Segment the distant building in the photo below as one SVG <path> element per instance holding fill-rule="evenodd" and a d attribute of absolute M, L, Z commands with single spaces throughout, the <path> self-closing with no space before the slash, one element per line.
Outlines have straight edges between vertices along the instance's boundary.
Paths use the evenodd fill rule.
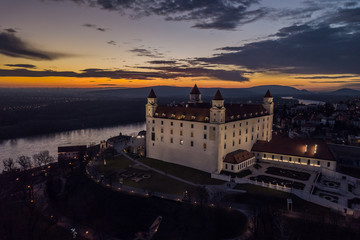
<path fill-rule="evenodd" d="M 127 144 L 125 147 L 128 151 L 134 154 L 136 154 L 140 156 L 145 156 L 146 137 L 146 131 L 140 131 L 137 136 L 131 136 L 131 137 L 127 143 Z"/>
<path fill-rule="evenodd" d="M 82 160 L 86 154 L 87 150 L 87 146 L 85 145 L 79 145 L 77 146 L 62 146 L 58 147 L 58 160 L 59 162 L 63 161 L 80 160 L 78 159 Z"/>

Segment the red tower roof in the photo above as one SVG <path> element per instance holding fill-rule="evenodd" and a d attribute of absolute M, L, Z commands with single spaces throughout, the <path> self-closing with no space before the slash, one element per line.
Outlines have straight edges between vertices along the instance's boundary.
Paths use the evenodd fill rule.
<path fill-rule="evenodd" d="M 151 89 L 150 94 L 149 92 L 148 98 L 157 98 L 157 97 L 153 89 Z"/>
<path fill-rule="evenodd" d="M 269 90 L 268 89 L 264 97 L 267 98 L 273 97 L 272 96 Z"/>
<path fill-rule="evenodd" d="M 220 92 L 220 90 L 217 90 L 217 91 L 213 99 L 214 100 L 224 100 Z"/>
<path fill-rule="evenodd" d="M 191 94 L 201 94 L 196 84 L 195 84 L 190 93 Z"/>

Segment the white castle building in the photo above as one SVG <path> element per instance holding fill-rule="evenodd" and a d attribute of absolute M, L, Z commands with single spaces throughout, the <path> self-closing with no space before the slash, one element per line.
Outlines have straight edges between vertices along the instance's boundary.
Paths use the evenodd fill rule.
<path fill-rule="evenodd" d="M 198 88 L 195 84 L 190 94 L 190 98 L 187 104 L 183 106 L 159 106 L 157 103 L 157 97 L 152 89 L 147 99 L 146 110 L 146 156 L 152 158 L 193 168 L 212 173 L 215 172 L 219 173 L 223 170 L 234 172 L 238 172 L 242 169 L 254 163 L 255 157 L 253 153 L 250 153 L 254 144 L 259 140 L 266 142 L 271 141 L 272 137 L 273 114 L 274 108 L 273 98 L 268 90 L 263 99 L 263 104 L 225 104 L 224 100 L 219 90 L 216 93 L 211 103 L 204 103 L 201 98 L 201 94 Z"/>

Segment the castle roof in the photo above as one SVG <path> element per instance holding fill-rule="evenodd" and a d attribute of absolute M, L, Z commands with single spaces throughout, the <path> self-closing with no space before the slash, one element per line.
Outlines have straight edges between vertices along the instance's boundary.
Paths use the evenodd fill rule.
<path fill-rule="evenodd" d="M 240 149 L 240 150 L 235 151 L 227 154 L 223 162 L 234 164 L 238 164 L 250 159 L 254 157 L 254 154 L 251 153 L 245 150 Z"/>
<path fill-rule="evenodd" d="M 191 94 L 201 94 L 196 84 L 195 84 L 190 93 Z"/>
<path fill-rule="evenodd" d="M 217 90 L 217 91 L 213 99 L 214 100 L 224 100 L 220 92 L 220 90 Z"/>
<path fill-rule="evenodd" d="M 313 158 L 334 161 L 333 155 L 331 153 L 325 141 L 320 140 L 310 139 L 294 139 L 273 135 L 272 141 L 266 142 L 268 141 L 259 140 L 254 144 L 251 151 L 272 153 L 303 157 Z"/>
<path fill-rule="evenodd" d="M 272 97 L 272 96 L 269 90 L 268 89 L 264 97 L 264 98 L 268 98 Z"/>
<path fill-rule="evenodd" d="M 157 97 L 153 89 L 151 89 L 150 94 L 149 92 L 148 98 L 157 98 Z"/>
<path fill-rule="evenodd" d="M 201 104 L 189 104 L 185 106 L 158 106 L 155 113 L 154 117 L 161 118 L 173 119 L 178 120 L 186 120 L 198 122 L 209 122 L 211 104 L 207 103 L 203 103 Z M 253 104 L 230 104 L 225 106 L 226 109 L 225 114 L 225 122 L 229 122 L 234 121 L 251 118 L 267 115 L 269 115 L 265 108 L 261 105 Z"/>

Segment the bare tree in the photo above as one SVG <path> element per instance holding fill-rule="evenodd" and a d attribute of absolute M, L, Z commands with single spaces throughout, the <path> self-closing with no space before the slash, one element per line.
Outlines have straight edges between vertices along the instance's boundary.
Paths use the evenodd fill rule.
<path fill-rule="evenodd" d="M 4 171 L 11 171 L 15 169 L 15 163 L 13 159 L 11 158 L 6 158 L 8 159 L 4 159 L 3 162 L 4 167 Z"/>
<path fill-rule="evenodd" d="M 21 155 L 23 156 L 19 156 L 17 160 L 17 163 L 21 166 L 22 170 L 26 170 L 30 168 L 31 168 L 31 158 L 27 156 Z"/>
<path fill-rule="evenodd" d="M 54 157 L 49 155 L 49 151 L 45 150 L 47 151 L 42 151 L 38 154 L 33 155 L 33 158 L 36 165 L 40 167 L 41 166 L 46 165 L 50 163 L 55 161 Z"/>

